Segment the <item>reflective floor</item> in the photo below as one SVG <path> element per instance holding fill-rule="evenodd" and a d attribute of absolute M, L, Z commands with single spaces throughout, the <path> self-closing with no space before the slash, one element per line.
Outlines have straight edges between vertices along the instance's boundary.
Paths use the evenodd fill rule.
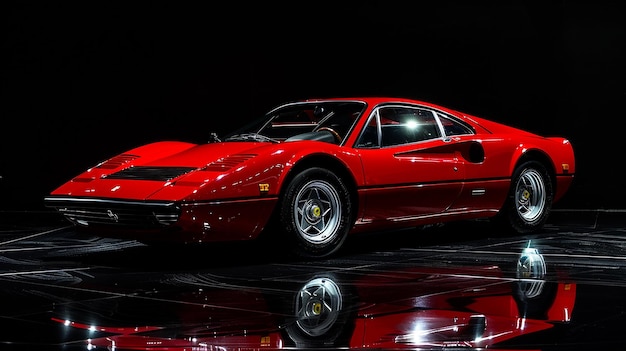
<path fill-rule="evenodd" d="M 493 231 L 487 222 L 467 222 L 402 231 L 365 234 L 351 237 L 343 253 L 329 260 L 299 260 L 283 257 L 279 249 L 252 242 L 196 247 L 149 247 L 138 242 L 80 236 L 67 222 L 51 213 L 0 212 L 0 350 L 264 350 L 305 348 L 352 349 L 434 349 L 559 350 L 597 350 L 626 345 L 626 211 L 554 211 L 543 233 L 530 236 L 506 236 Z"/>

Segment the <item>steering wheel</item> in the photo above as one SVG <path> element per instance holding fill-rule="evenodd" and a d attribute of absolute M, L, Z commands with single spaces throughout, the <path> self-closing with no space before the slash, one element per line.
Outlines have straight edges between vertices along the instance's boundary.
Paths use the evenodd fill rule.
<path fill-rule="evenodd" d="M 317 132 L 322 131 L 327 131 L 331 133 L 335 138 L 338 141 L 339 145 L 342 141 L 342 137 L 338 134 L 340 133 L 337 132 L 333 129 L 329 127 L 322 127 L 316 130 Z"/>

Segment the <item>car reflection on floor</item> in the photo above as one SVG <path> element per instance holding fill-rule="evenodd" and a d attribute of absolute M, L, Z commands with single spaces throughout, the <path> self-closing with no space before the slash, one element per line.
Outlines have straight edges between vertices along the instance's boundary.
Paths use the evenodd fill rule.
<path fill-rule="evenodd" d="M 163 311 L 163 302 L 157 310 L 137 305 L 135 299 L 125 306 L 115 299 L 114 306 L 100 306 L 99 311 L 112 311 L 121 316 L 144 315 L 133 323 L 132 317 L 118 324 L 90 324 L 83 320 L 66 319 L 71 315 L 84 316 L 68 307 L 51 319 L 70 328 L 79 328 L 108 335 L 87 339 L 91 347 L 142 349 L 166 348 L 170 349 L 260 349 L 340 347 L 345 348 L 377 348 L 464 347 L 485 348 L 512 338 L 550 328 L 556 323 L 568 322 L 574 309 L 576 284 L 568 281 L 548 282 L 544 280 L 547 270 L 544 258 L 535 248 L 526 247 L 518 257 L 516 276 L 509 277 L 497 266 L 456 267 L 412 267 L 405 270 L 358 276 L 336 272 L 314 274 L 302 285 L 280 282 L 242 286 L 240 282 L 200 274 L 171 277 L 170 282 L 195 289 L 165 289 L 151 298 L 161 302 L 172 301 L 173 311 Z M 143 324 L 149 321 L 158 321 L 165 312 L 171 318 L 159 324 Z"/>
<path fill-rule="evenodd" d="M 622 221 L 602 229 L 595 217 L 588 224 L 550 225 L 545 232 L 531 237 L 499 236 L 474 223 L 456 227 L 431 227 L 420 233 L 383 233 L 367 238 L 371 245 L 350 248 L 345 255 L 330 259 L 284 260 L 255 246 L 236 245 L 216 248 L 154 248 L 137 242 L 81 236 L 72 228 L 59 223 L 5 227 L 0 232 L 0 300 L 6 302 L 0 313 L 0 349 L 125 350 L 200 350 L 345 349 L 407 349 L 452 348 L 537 350 L 561 347 L 622 345 L 621 333 L 626 306 L 624 276 L 626 246 Z M 458 239 L 458 231 L 482 233 Z"/>

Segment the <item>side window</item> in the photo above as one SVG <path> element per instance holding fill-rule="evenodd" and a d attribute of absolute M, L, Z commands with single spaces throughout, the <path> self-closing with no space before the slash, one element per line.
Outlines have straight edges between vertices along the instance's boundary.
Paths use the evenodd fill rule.
<path fill-rule="evenodd" d="M 442 124 L 446 136 L 448 136 L 474 134 L 472 128 L 453 119 L 448 116 L 438 112 L 438 116 Z"/>
<path fill-rule="evenodd" d="M 379 110 L 379 115 L 381 135 L 381 143 L 383 147 L 388 146 L 412 143 L 442 137 L 435 117 L 432 111 L 417 108 L 397 107 L 384 107 Z"/>

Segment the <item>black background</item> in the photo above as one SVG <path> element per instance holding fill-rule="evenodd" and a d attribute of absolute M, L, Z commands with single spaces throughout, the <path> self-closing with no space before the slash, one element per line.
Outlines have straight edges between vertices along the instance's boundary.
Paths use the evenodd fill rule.
<path fill-rule="evenodd" d="M 43 209 L 43 197 L 66 180 L 110 156 L 147 142 L 163 139 L 205 142 L 210 132 L 224 133 L 284 101 L 312 97 L 378 95 L 407 97 L 429 101 L 544 135 L 563 135 L 571 140 L 577 154 L 577 175 L 574 187 L 558 207 L 624 208 L 624 137 L 626 16 L 620 1 L 561 1 L 457 1 L 355 2 L 351 6 L 337 2 L 252 3 L 176 2 L 99 2 L 21 3 L 2 10 L 2 74 L 0 152 L 0 208 L 14 210 Z"/>

